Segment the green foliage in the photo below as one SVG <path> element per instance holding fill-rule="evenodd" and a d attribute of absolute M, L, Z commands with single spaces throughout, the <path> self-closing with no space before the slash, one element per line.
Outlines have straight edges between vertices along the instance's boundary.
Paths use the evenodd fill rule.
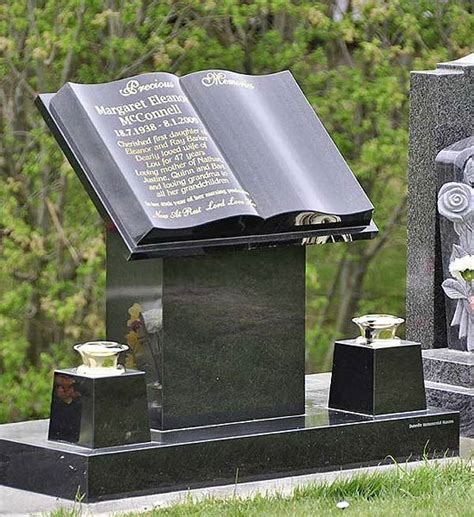
<path fill-rule="evenodd" d="M 473 32 L 472 6 L 469 1 L 354 0 L 346 13 L 335 12 L 336 1 L 231 0 L 149 1 L 81 0 L 4 0 L 0 5 L 0 337 L 0 421 L 46 416 L 52 367 L 72 364 L 71 343 L 104 336 L 104 245 L 102 225 L 90 201 L 39 116 L 33 102 L 37 92 L 56 91 L 65 81 L 104 82 L 145 72 L 162 70 L 182 74 L 201 69 L 219 68 L 254 74 L 270 73 L 289 67 L 375 204 L 377 224 L 390 237 L 369 243 L 316 247 L 308 251 L 308 369 L 321 371 L 330 364 L 330 342 L 334 337 L 351 332 L 346 324 L 356 312 L 388 310 L 402 315 L 404 310 L 404 218 L 409 70 L 433 67 L 438 62 L 468 54 Z"/>

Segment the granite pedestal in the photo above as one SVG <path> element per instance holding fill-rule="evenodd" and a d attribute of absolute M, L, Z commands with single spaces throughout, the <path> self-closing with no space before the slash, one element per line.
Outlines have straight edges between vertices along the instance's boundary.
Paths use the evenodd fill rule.
<path fill-rule="evenodd" d="M 221 252 L 203 256 L 152 258 L 136 261 L 127 261 L 126 250 L 118 233 L 109 230 L 107 242 L 107 338 L 112 341 L 125 342 L 130 346 L 132 366 L 146 373 L 151 427 L 162 430 L 263 418 L 279 417 L 304 413 L 305 313 L 305 246 L 294 246 L 260 250 Z"/>

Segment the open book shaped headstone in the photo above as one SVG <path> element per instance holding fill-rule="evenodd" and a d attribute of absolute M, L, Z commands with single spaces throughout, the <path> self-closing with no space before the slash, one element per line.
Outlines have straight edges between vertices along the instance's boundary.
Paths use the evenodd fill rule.
<path fill-rule="evenodd" d="M 374 208 L 289 72 L 256 77 L 221 71 L 202 71 L 179 78 L 169 73 L 150 73 L 105 84 L 89 85 L 68 83 L 55 94 L 41 94 L 36 101 L 45 119 L 107 224 L 107 338 L 121 342 L 127 341 L 133 351 L 129 362 L 147 373 L 150 413 L 154 428 L 167 429 L 304 413 L 305 251 L 305 244 L 373 237 L 377 230 L 371 219 Z"/>

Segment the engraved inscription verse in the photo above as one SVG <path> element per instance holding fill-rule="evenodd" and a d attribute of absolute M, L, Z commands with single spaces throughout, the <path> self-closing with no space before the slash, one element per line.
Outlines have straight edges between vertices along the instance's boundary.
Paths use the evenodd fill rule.
<path fill-rule="evenodd" d="M 105 139 L 109 150 L 152 219 L 160 222 L 184 220 L 182 225 L 186 227 L 186 219 L 193 218 L 192 224 L 234 215 L 255 214 L 253 201 L 233 175 L 216 145 L 178 83 L 172 80 L 143 83 L 136 80 L 114 85 L 116 92 L 109 98 L 120 102 L 97 102 L 98 96 L 88 107 L 89 114 Z"/>

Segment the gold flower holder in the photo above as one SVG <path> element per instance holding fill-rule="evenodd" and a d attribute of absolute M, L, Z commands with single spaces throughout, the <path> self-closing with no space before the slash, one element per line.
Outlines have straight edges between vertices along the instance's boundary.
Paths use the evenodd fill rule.
<path fill-rule="evenodd" d="M 359 343 L 368 345 L 377 344 L 384 344 L 388 345 L 393 344 L 398 344 L 401 340 L 396 336 L 396 332 L 399 325 L 404 322 L 404 319 L 392 315 L 382 314 L 371 314 L 351 319 L 359 328 L 362 334 L 355 340 Z"/>
<path fill-rule="evenodd" d="M 81 356 L 83 363 L 77 369 L 77 373 L 95 377 L 120 375 L 125 372 L 125 368 L 117 363 L 120 353 L 127 351 L 129 347 L 125 345 L 114 342 L 106 341 L 94 341 L 76 345 L 73 347 Z"/>

